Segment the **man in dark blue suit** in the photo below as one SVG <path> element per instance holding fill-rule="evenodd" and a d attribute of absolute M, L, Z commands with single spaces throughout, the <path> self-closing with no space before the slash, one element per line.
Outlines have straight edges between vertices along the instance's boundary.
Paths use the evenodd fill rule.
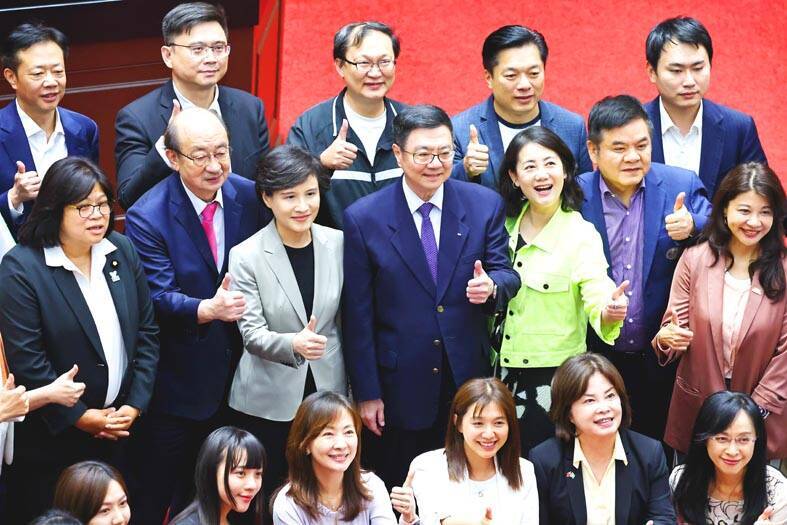
<path fill-rule="evenodd" d="M 125 232 L 137 249 L 146 272 L 157 319 L 161 328 L 161 353 L 150 411 L 140 432 L 141 461 L 139 478 L 142 482 L 133 512 L 140 523 L 161 523 L 168 505 L 172 515 L 186 507 L 193 483 L 194 463 L 198 448 L 207 434 L 220 425 L 230 380 L 242 348 L 241 340 L 235 322 L 244 313 L 245 303 L 242 293 L 231 290 L 231 276 L 226 273 L 229 250 L 263 227 L 271 217 L 257 197 L 253 182 L 230 173 L 230 156 L 227 132 L 221 120 L 211 111 L 199 108 L 184 109 L 168 126 L 165 135 L 168 158 L 177 171 L 163 180 L 127 211 Z"/>
<path fill-rule="evenodd" d="M 542 99 L 548 50 L 545 39 L 539 32 L 520 25 L 508 25 L 495 30 L 484 41 L 482 53 L 485 79 L 493 94 L 488 99 L 453 117 L 455 158 L 452 176 L 457 179 L 474 181 L 497 190 L 500 165 L 509 143 L 518 132 L 532 125 L 541 125 L 555 132 L 568 146 L 578 163 L 578 174 L 592 169 L 586 146 L 586 133 L 582 117 Z"/>
<path fill-rule="evenodd" d="M 503 200 L 494 192 L 480 186 L 449 179 L 453 157 L 451 121 L 443 110 L 433 106 L 416 106 L 402 109 L 394 121 L 394 153 L 404 173 L 403 179 L 355 202 L 345 212 L 343 323 L 345 362 L 365 427 L 381 438 L 382 453 L 376 468 L 389 487 L 403 482 L 411 459 L 423 451 L 442 446 L 449 406 L 457 386 L 472 378 L 490 373 L 486 317 L 518 292 L 520 280 L 508 261 Z"/>
<path fill-rule="evenodd" d="M 16 94 L 16 98 L 0 111 L 0 213 L 13 233 L 30 211 L 43 177 L 51 164 L 67 156 L 85 156 L 98 163 L 98 130 L 95 122 L 84 115 L 58 107 L 65 93 L 66 83 L 65 60 L 68 49 L 66 36 L 57 29 L 41 25 L 21 24 L 9 34 L 4 44 L 3 75 Z"/>
<path fill-rule="evenodd" d="M 654 126 L 652 157 L 654 161 L 688 169 L 697 173 L 712 198 L 721 180 L 734 166 L 749 161 L 766 162 L 755 124 L 751 116 L 705 99 L 704 95 L 709 87 L 713 50 L 711 38 L 705 27 L 695 18 L 679 17 L 662 21 L 648 35 L 646 45 L 647 68 L 651 82 L 658 88 L 659 96 L 644 106 Z"/>
<path fill-rule="evenodd" d="M 627 319 L 614 346 L 608 346 L 592 334 L 588 335 L 588 349 L 602 353 L 614 363 L 625 380 L 633 410 L 632 429 L 658 439 L 662 439 L 674 378 L 674 368 L 661 368 L 649 343 L 657 331 L 668 300 L 672 278 L 684 241 L 702 229 L 711 210 L 704 186 L 697 176 L 690 171 L 651 162 L 652 127 L 646 113 L 637 99 L 627 95 L 606 98 L 595 104 L 590 113 L 588 151 L 598 169 L 577 177 L 585 197 L 581 211 L 584 218 L 595 225 L 602 238 L 610 276 L 618 282 L 629 280 Z"/>

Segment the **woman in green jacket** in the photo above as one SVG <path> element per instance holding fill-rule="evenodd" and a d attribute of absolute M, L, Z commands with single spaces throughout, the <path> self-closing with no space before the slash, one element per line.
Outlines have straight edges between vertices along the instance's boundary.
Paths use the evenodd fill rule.
<path fill-rule="evenodd" d="M 578 211 L 584 198 L 575 178 L 576 163 L 570 150 L 554 132 L 540 126 L 533 126 L 517 134 L 507 149 L 500 172 L 500 192 L 506 203 L 506 228 L 510 235 L 509 250 L 514 268 L 521 276 L 522 288 L 507 306 L 498 365 L 499 375 L 515 396 L 519 420 L 523 454 L 540 442 L 554 436 L 554 427 L 547 417 L 551 397 L 550 384 L 554 371 L 565 359 L 586 351 L 587 324 L 609 345 L 618 337 L 627 306 L 625 291 L 628 280 L 617 287 L 608 275 L 601 237 L 592 224 L 584 220 Z"/>

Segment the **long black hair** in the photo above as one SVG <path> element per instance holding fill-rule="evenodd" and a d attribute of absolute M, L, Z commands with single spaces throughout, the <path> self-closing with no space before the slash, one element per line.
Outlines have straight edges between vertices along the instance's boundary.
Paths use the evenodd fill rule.
<path fill-rule="evenodd" d="M 677 511 L 685 522 L 698 524 L 706 522 L 706 513 L 709 490 L 715 477 L 715 467 L 707 453 L 707 442 L 714 436 L 725 431 L 732 423 L 739 413 L 744 412 L 749 416 L 754 426 L 756 437 L 753 453 L 745 471 L 743 483 L 744 505 L 740 525 L 753 525 L 767 505 L 766 485 L 767 449 L 767 439 L 763 419 L 756 404 L 748 395 L 738 392 L 720 391 L 706 398 L 701 407 L 694 425 L 692 439 L 681 476 L 673 492 L 673 500 Z"/>
<path fill-rule="evenodd" d="M 217 473 L 221 463 L 225 462 L 223 481 L 225 494 L 234 504 L 229 485 L 229 474 L 236 468 L 240 467 L 265 470 L 266 457 L 264 447 L 257 438 L 247 431 L 230 426 L 225 426 L 214 431 L 206 438 L 199 452 L 195 469 L 195 480 L 196 492 L 195 501 L 185 510 L 172 520 L 171 524 L 176 525 L 197 512 L 201 525 L 220 525 L 220 498 L 217 483 Z M 255 525 L 261 523 L 264 504 L 264 497 L 261 489 L 252 500 L 246 513 L 241 514 L 231 511 L 228 517 L 231 524 Z"/>
<path fill-rule="evenodd" d="M 757 258 L 749 264 L 749 274 L 751 278 L 759 270 L 759 280 L 765 294 L 771 301 L 780 301 L 785 292 L 785 275 L 782 261 L 787 253 L 784 244 L 785 192 L 776 174 L 766 164 L 750 162 L 736 166 L 728 173 L 721 182 L 714 198 L 712 211 L 698 241 L 707 241 L 714 255 L 714 266 L 723 255 L 732 266 L 733 258 L 728 246 L 732 235 L 725 219 L 728 203 L 742 193 L 753 191 L 767 200 L 772 211 L 773 223 L 769 231 L 759 242 L 760 252 Z"/>

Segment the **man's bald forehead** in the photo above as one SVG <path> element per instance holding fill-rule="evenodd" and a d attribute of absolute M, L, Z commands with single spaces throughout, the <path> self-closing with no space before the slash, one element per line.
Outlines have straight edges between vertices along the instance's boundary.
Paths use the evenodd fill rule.
<path fill-rule="evenodd" d="M 196 107 L 192 107 L 181 111 L 174 117 L 168 125 L 165 134 L 165 146 L 172 149 L 180 149 L 179 145 L 183 143 L 189 136 L 189 131 L 215 131 L 220 130 L 228 140 L 228 132 L 225 124 L 219 115 L 210 110 Z"/>

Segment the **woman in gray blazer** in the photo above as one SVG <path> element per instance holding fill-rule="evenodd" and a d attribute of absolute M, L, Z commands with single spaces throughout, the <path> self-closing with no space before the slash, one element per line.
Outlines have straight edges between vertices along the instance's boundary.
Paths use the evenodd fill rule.
<path fill-rule="evenodd" d="M 254 434 L 265 446 L 269 463 L 264 476 L 264 492 L 269 495 L 286 477 L 285 447 L 290 425 L 303 398 L 316 390 L 328 390 L 346 394 L 347 386 L 338 321 L 343 275 L 342 264 L 343 234 L 339 231 L 313 224 L 320 205 L 320 187 L 328 180 L 318 159 L 296 146 L 286 145 L 274 149 L 259 164 L 256 185 L 259 196 L 272 211 L 274 218 L 267 226 L 231 250 L 229 256 L 229 272 L 232 288 L 243 292 L 246 302 L 246 310 L 238 325 L 243 338 L 244 350 L 233 379 L 229 400 L 233 424 Z"/>

